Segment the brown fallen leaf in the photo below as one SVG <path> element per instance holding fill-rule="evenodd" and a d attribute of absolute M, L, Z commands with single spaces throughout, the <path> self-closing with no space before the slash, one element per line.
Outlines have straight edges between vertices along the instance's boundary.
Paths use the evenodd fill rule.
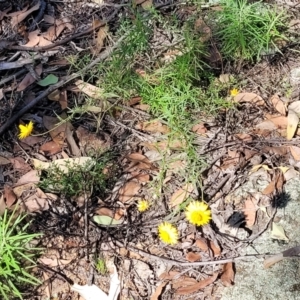
<path fill-rule="evenodd" d="M 273 105 L 274 107 L 280 114 L 285 116 L 286 112 L 286 106 L 282 100 L 281 100 L 277 94 L 276 94 L 271 97 L 270 101 Z"/>
<path fill-rule="evenodd" d="M 28 36 L 28 40 L 30 40 L 23 46 L 29 47 L 33 47 L 39 44 L 40 38 L 40 30 L 34 30 L 36 31 L 29 32 Z"/>
<path fill-rule="evenodd" d="M 300 147 L 294 146 L 290 146 L 289 148 L 291 153 L 293 157 L 296 161 L 300 161 Z"/>
<path fill-rule="evenodd" d="M 258 95 L 254 93 L 239 93 L 234 97 L 234 101 L 237 102 L 241 103 L 245 102 L 249 102 L 253 104 L 261 106 L 265 105 L 265 103 L 263 99 Z"/>
<path fill-rule="evenodd" d="M 221 252 L 221 249 L 218 244 L 217 244 L 212 241 L 208 241 L 209 248 L 212 250 L 214 257 L 219 256 L 220 256 Z"/>
<path fill-rule="evenodd" d="M 37 170 L 30 170 L 30 171 L 20 177 L 15 185 L 15 186 L 19 186 L 24 184 L 33 183 L 38 183 L 40 179 L 40 177 Z"/>
<path fill-rule="evenodd" d="M 49 41 L 53 41 L 57 39 L 66 27 L 66 22 L 65 22 L 62 20 L 56 19 L 55 22 L 55 24 L 49 27 L 46 32 L 42 34 L 43 38 L 44 38 Z"/>
<path fill-rule="evenodd" d="M 299 118 L 297 113 L 293 110 L 289 108 L 288 112 L 287 123 L 288 123 L 287 130 L 287 140 L 291 140 L 293 137 L 297 129 L 298 124 L 299 122 Z"/>
<path fill-rule="evenodd" d="M 63 145 L 66 137 L 66 133 L 65 132 L 67 128 L 68 124 L 67 123 L 69 122 L 64 123 L 60 123 L 60 121 L 57 117 L 53 117 L 44 115 L 43 118 L 43 123 L 47 130 L 48 130 L 51 137 L 53 141 L 57 143 L 59 145 Z"/>
<path fill-rule="evenodd" d="M 170 130 L 168 126 L 166 125 L 164 125 L 160 122 L 156 120 L 155 121 L 148 122 L 150 121 L 144 122 L 139 122 L 135 127 L 136 129 L 150 132 L 155 133 L 160 133 L 164 134 L 170 132 Z"/>
<path fill-rule="evenodd" d="M 103 47 L 104 43 L 105 40 L 108 34 L 109 28 L 106 24 L 105 26 L 100 27 L 98 31 L 95 46 L 93 48 L 93 54 L 95 55 L 99 54 Z M 101 22 L 98 20 L 94 21 L 97 22 Z"/>
<path fill-rule="evenodd" d="M 43 151 L 45 154 L 50 156 L 59 153 L 62 149 L 62 145 L 60 145 L 53 141 L 49 141 L 51 142 L 47 142 L 40 147 L 39 150 Z"/>
<path fill-rule="evenodd" d="M 54 258 L 54 259 L 46 257 L 42 257 L 38 259 L 39 262 L 50 267 L 56 267 L 61 265 L 65 265 L 69 264 L 72 260 L 73 259 L 62 259 Z"/>
<path fill-rule="evenodd" d="M 143 170 L 147 169 L 151 169 L 152 168 L 152 164 L 149 159 L 145 156 L 139 153 L 132 153 L 128 155 L 127 158 L 130 161 L 138 163 L 136 165 L 139 169 L 143 169 Z"/>
<path fill-rule="evenodd" d="M 212 275 L 212 276 L 200 281 L 196 284 L 186 287 L 178 288 L 175 292 L 176 295 L 188 295 L 195 292 L 199 291 L 199 289 L 202 289 L 214 282 L 217 278 L 218 277 L 218 273 L 217 272 Z"/>
<path fill-rule="evenodd" d="M 103 99 L 104 91 L 104 90 L 89 83 L 85 82 L 81 80 L 77 80 L 73 83 L 79 88 L 80 91 L 84 93 L 88 96 L 94 99 Z M 102 106 L 103 104 L 103 109 L 104 111 L 107 106 L 107 102 L 103 101 Z"/>
<path fill-rule="evenodd" d="M 256 204 L 257 200 L 253 197 L 248 197 L 244 203 L 244 207 L 243 211 L 245 216 L 246 224 L 249 228 L 253 226 L 255 222 L 256 218 L 256 210 L 257 212 Z"/>
<path fill-rule="evenodd" d="M 193 262 L 200 261 L 201 259 L 201 255 L 198 253 L 192 252 L 188 252 L 186 256 L 186 260 L 190 261 L 188 262 Z"/>
<path fill-rule="evenodd" d="M 278 129 L 285 129 L 287 128 L 288 120 L 286 116 L 279 116 L 266 114 L 265 116 L 267 120 L 271 121 L 276 127 Z"/>
<path fill-rule="evenodd" d="M 25 199 L 24 200 L 22 204 L 23 204 L 26 210 L 27 211 L 31 213 L 34 212 L 41 212 L 49 209 L 48 197 L 46 195 L 41 189 L 37 188 L 36 189 L 35 193 L 34 193 Z"/>
<path fill-rule="evenodd" d="M 193 184 L 189 183 L 187 184 L 178 190 L 174 193 L 173 194 L 170 199 L 169 204 L 170 202 L 170 207 L 174 207 L 180 204 L 184 201 L 190 196 L 194 189 L 194 188 Z"/>
<path fill-rule="evenodd" d="M 195 241 L 195 245 L 200 248 L 200 249 L 204 251 L 208 251 L 209 248 L 208 247 L 207 240 L 204 238 L 199 238 Z"/>
<path fill-rule="evenodd" d="M 13 16 L 12 17 L 11 21 L 12 27 L 14 27 L 21 22 L 30 14 L 34 11 L 38 10 L 40 6 L 40 1 L 38 1 L 38 3 L 28 10 L 27 11 L 27 7 L 24 9 L 20 11 L 13 13 L 9 14 L 9 16 Z"/>
<path fill-rule="evenodd" d="M 268 185 L 262 192 L 263 195 L 269 195 L 274 193 L 276 184 L 275 181 L 276 180 L 272 180 Z"/>
<path fill-rule="evenodd" d="M 15 170 L 19 172 L 22 172 L 23 174 L 30 171 L 31 169 L 30 165 L 26 163 L 24 159 L 21 157 L 17 157 L 13 158 L 9 158 L 10 162 L 12 163 Z"/>
<path fill-rule="evenodd" d="M 4 196 L 7 208 L 9 208 L 14 204 L 17 199 L 17 197 L 14 192 L 12 188 L 13 187 L 11 187 L 6 184 L 5 186 L 4 184 Z"/>
<path fill-rule="evenodd" d="M 166 285 L 169 282 L 163 282 L 159 284 L 152 295 L 151 296 L 150 300 L 158 300 L 161 294 L 163 289 Z"/>
<path fill-rule="evenodd" d="M 23 91 L 37 80 L 32 76 L 30 72 L 26 74 L 22 81 L 18 84 L 17 89 L 17 91 Z M 40 75 L 42 74 L 43 67 L 41 63 L 34 68 L 34 69 L 37 74 Z"/>
<path fill-rule="evenodd" d="M 204 123 L 200 123 L 198 124 L 197 124 L 192 127 L 192 131 L 200 135 L 202 135 L 206 133 L 207 132 L 207 128 L 205 127 Z"/>
<path fill-rule="evenodd" d="M 124 203 L 129 201 L 130 200 L 135 196 L 136 196 L 138 192 L 141 187 L 139 183 L 135 181 L 128 181 L 119 191 L 119 200 Z"/>
<path fill-rule="evenodd" d="M 221 275 L 221 280 L 224 286 L 228 286 L 226 287 L 233 285 L 234 281 L 234 277 L 235 273 L 233 269 L 233 263 L 231 262 L 224 264 L 223 269 L 223 271 Z"/>

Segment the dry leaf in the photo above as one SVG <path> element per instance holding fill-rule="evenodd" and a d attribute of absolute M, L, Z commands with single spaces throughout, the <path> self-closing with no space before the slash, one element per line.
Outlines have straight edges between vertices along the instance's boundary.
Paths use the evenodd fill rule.
<path fill-rule="evenodd" d="M 286 112 L 286 106 L 282 100 L 281 100 L 277 94 L 276 94 L 272 96 L 270 100 L 274 107 L 280 114 L 285 116 Z"/>
<path fill-rule="evenodd" d="M 223 266 L 223 272 L 221 276 L 221 280 L 224 286 L 228 286 L 226 287 L 233 285 L 234 281 L 234 276 L 233 263 L 231 262 L 227 263 Z"/>
<path fill-rule="evenodd" d="M 131 154 L 127 156 L 127 159 L 133 162 L 134 162 L 138 163 L 139 169 L 151 169 L 152 165 L 149 159 L 145 156 L 139 153 L 131 153 Z"/>
<path fill-rule="evenodd" d="M 208 241 L 208 244 L 212 251 L 213 251 L 214 257 L 219 256 L 221 253 L 221 249 L 218 244 L 216 244 L 212 241 Z"/>
<path fill-rule="evenodd" d="M 266 114 L 266 118 L 273 123 L 274 123 L 278 130 L 279 129 L 285 129 L 287 128 L 288 120 L 286 116 L 277 116 Z"/>
<path fill-rule="evenodd" d="M 88 96 L 94 99 L 103 99 L 104 90 L 93 85 L 88 83 L 81 80 L 77 80 L 73 83 L 79 88 L 80 91 L 84 93 Z M 105 103 L 105 108 L 107 105 L 105 101 Z M 103 104 L 104 106 L 104 103 Z"/>
<path fill-rule="evenodd" d="M 40 147 L 39 150 L 43 151 L 45 154 L 46 155 L 53 155 L 60 152 L 62 148 L 62 146 L 53 141 L 49 141 L 51 142 L 47 142 Z"/>
<path fill-rule="evenodd" d="M 72 260 L 73 259 L 67 259 L 69 260 L 64 259 L 60 259 L 56 258 L 53 259 L 45 257 L 42 257 L 38 259 L 39 262 L 50 267 L 56 267 L 61 265 L 65 265 L 69 264 Z"/>
<path fill-rule="evenodd" d="M 53 41 L 57 39 L 62 32 L 66 27 L 66 23 L 64 21 L 57 19 L 55 20 L 55 24 L 49 27 L 45 33 L 43 33 L 42 37 L 49 41 Z"/>
<path fill-rule="evenodd" d="M 149 10 L 153 5 L 153 0 L 146 0 L 142 2 L 141 5 L 144 10 Z"/>
<path fill-rule="evenodd" d="M 249 228 L 253 226 L 255 222 L 256 218 L 256 210 L 257 212 L 256 205 L 256 201 L 254 197 L 248 197 L 245 202 L 244 204 L 244 208 L 243 210 L 245 217 L 247 227 L 249 227 Z"/>
<path fill-rule="evenodd" d="M 135 127 L 136 129 L 150 132 L 155 133 L 160 133 L 164 134 L 170 132 L 170 130 L 168 126 L 166 125 L 164 125 L 160 122 L 156 120 L 157 121 L 153 121 L 149 122 L 150 121 L 144 122 L 139 122 Z"/>
<path fill-rule="evenodd" d="M 24 10 L 11 14 L 8 15 L 13 17 L 11 21 L 12 27 L 14 27 L 21 22 L 29 15 L 34 11 L 38 10 L 40 6 L 40 1 L 38 1 L 38 3 L 28 10 L 25 8 Z"/>
<path fill-rule="evenodd" d="M 262 192 L 263 195 L 269 195 L 274 193 L 275 189 L 275 184 L 276 186 L 275 180 L 272 180 L 268 185 Z"/>
<path fill-rule="evenodd" d="M 6 201 L 6 205 L 8 209 L 9 208 L 14 204 L 17 199 L 17 197 L 14 192 L 12 188 L 13 187 L 7 186 L 9 185 L 4 185 L 4 197 Z"/>
<path fill-rule="evenodd" d="M 38 30 L 34 30 L 36 31 L 29 32 L 28 36 L 28 40 L 30 40 L 23 46 L 29 47 L 33 47 L 39 44 L 40 38 L 40 31 Z"/>
<path fill-rule="evenodd" d="M 296 112 L 293 110 L 289 108 L 288 112 L 288 116 L 287 118 L 288 122 L 287 131 L 287 140 L 291 140 L 293 137 L 297 129 L 298 124 L 299 122 L 299 118 Z"/>
<path fill-rule="evenodd" d="M 277 224 L 274 221 L 272 224 L 271 238 L 280 240 L 289 241 L 289 240 L 285 234 L 284 230 L 281 225 Z"/>
<path fill-rule="evenodd" d="M 165 287 L 168 282 L 163 282 L 159 284 L 155 290 L 155 291 L 151 296 L 150 300 L 158 300 L 161 294 L 164 287 Z"/>
<path fill-rule="evenodd" d="M 40 179 L 40 177 L 37 171 L 36 170 L 32 170 L 30 171 L 19 178 L 16 184 L 16 186 L 18 186 L 30 183 L 38 183 Z"/>
<path fill-rule="evenodd" d="M 188 262 L 193 262 L 200 261 L 201 259 L 201 255 L 198 253 L 192 252 L 188 252 L 186 256 L 186 260 L 190 261 Z"/>
<path fill-rule="evenodd" d="M 120 189 L 119 194 L 119 200 L 124 203 L 127 202 L 133 198 L 138 192 L 141 187 L 139 183 L 134 181 L 129 181 Z"/>
<path fill-rule="evenodd" d="M 37 188 L 34 194 L 33 194 L 26 198 L 24 202 L 23 203 L 26 209 L 26 211 L 31 212 L 41 212 L 49 209 L 49 205 L 47 199 L 47 197 L 43 191 L 38 188 Z"/>
<path fill-rule="evenodd" d="M 204 251 L 208 251 L 209 248 L 208 247 L 207 240 L 204 238 L 200 238 L 195 241 L 195 245 L 200 248 L 200 249 Z"/>
<path fill-rule="evenodd" d="M 170 207 L 174 207 L 180 204 L 188 198 L 193 191 L 194 189 L 193 184 L 189 183 L 182 188 L 181 188 L 174 193 L 173 194 L 171 197 L 170 202 Z"/>
<path fill-rule="evenodd" d="M 68 122 L 63 122 L 59 125 L 58 125 L 61 121 L 56 117 L 52 117 L 44 115 L 43 118 L 43 123 L 46 128 L 49 132 L 53 141 L 62 146 L 66 137 L 66 130 L 69 125 L 70 127 L 70 123 Z M 61 117 L 64 119 L 65 118 L 65 114 L 64 113 Z"/>
<path fill-rule="evenodd" d="M 207 131 L 206 126 L 205 128 L 204 123 L 200 123 L 198 124 L 197 124 L 192 127 L 192 131 L 198 134 L 202 135 L 206 133 Z"/>
<path fill-rule="evenodd" d="M 176 295 L 188 295 L 195 292 L 199 291 L 199 289 L 202 289 L 214 282 L 217 278 L 218 277 L 218 273 L 214 273 L 213 276 L 207 278 L 203 280 L 202 280 L 196 284 L 190 286 L 177 289 L 175 292 Z"/>
<path fill-rule="evenodd" d="M 239 93 L 234 97 L 234 101 L 237 102 L 241 103 L 245 102 L 249 102 L 256 105 L 264 105 L 265 103 L 262 98 L 258 95 L 254 93 Z"/>
<path fill-rule="evenodd" d="M 29 86 L 35 82 L 36 80 L 31 74 L 30 72 L 26 74 L 22 81 L 18 84 L 17 89 L 17 91 L 23 91 Z M 40 75 L 42 74 L 42 70 L 43 70 L 42 64 L 38 64 L 34 69 L 37 74 Z"/>
<path fill-rule="evenodd" d="M 105 40 L 108 34 L 109 28 L 106 24 L 105 26 L 100 27 L 98 31 L 96 40 L 96 44 L 93 50 L 94 54 L 99 54 L 102 49 L 104 44 L 104 40 Z"/>
<path fill-rule="evenodd" d="M 21 172 L 28 172 L 32 169 L 29 164 L 28 165 L 22 157 L 16 157 L 14 158 L 9 158 L 10 162 L 12 163 L 15 170 Z"/>
<path fill-rule="evenodd" d="M 289 149 L 290 147 L 290 151 L 293 157 L 296 161 L 300 161 L 300 147 L 294 146 L 290 146 Z"/>

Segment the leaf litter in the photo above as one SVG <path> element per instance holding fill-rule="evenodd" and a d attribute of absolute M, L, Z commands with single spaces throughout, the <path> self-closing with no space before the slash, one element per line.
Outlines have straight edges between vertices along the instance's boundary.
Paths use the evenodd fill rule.
<path fill-rule="evenodd" d="M 236 105 L 235 113 L 226 108 L 219 114 L 223 117 L 205 120 L 205 114 L 198 113 L 187 130 L 194 133 L 202 142 L 197 154 L 207 151 L 207 165 L 196 185 L 182 176 L 189 166 L 188 156 L 184 153 L 189 141 L 177 136 L 170 138 L 173 128 L 161 118 L 155 119 L 151 115 L 151 105 L 144 104 L 141 95 L 131 95 L 131 101 L 125 105 L 133 110 L 120 110 L 119 96 L 104 90 L 101 85 L 84 77 L 48 95 L 49 102 L 44 102 L 31 114 L 38 116 L 35 129 L 42 138 L 33 136 L 21 141 L 11 150 L 10 157 L 0 156 L 5 179 L 9 184 L 4 186 L 0 201 L 0 212 L 23 202 L 23 209 L 40 221 L 47 213 L 60 212 L 63 231 L 69 234 L 73 231 L 82 239 L 61 234 L 45 237 L 45 244 L 50 246 L 39 262 L 55 269 L 63 264 L 66 268 L 66 274 L 75 280 L 74 273 L 83 274 L 80 279 L 89 278 L 87 263 L 80 269 L 84 255 L 82 243 L 91 244 L 100 242 L 95 237 L 101 235 L 104 239 L 101 246 L 109 252 L 117 252 L 114 238 L 124 242 L 123 264 L 119 271 L 132 275 L 133 280 L 124 283 L 127 289 L 136 296 L 141 295 L 154 300 L 169 292 L 169 284 L 174 289 L 172 297 L 187 296 L 200 292 L 209 294 L 214 283 L 221 282 L 225 287 L 234 284 L 235 262 L 226 262 L 215 268 L 209 267 L 200 279 L 192 272 L 185 273 L 185 267 L 180 268 L 174 264 L 178 270 L 161 278 L 157 261 L 166 258 L 184 263 L 208 263 L 232 257 L 235 244 L 209 227 L 199 230 L 187 223 L 182 216 L 185 207 L 191 199 L 215 203 L 213 214 L 219 228 L 234 231 L 226 222 L 235 209 L 242 214 L 246 228 L 255 230 L 270 221 L 260 216 L 260 206 L 267 211 L 272 197 L 282 192 L 286 182 L 298 176 L 299 147 L 289 142 L 298 141 L 299 101 L 288 101 L 278 93 L 271 92 L 269 98 L 256 87 L 249 85 L 231 99 Z M 89 162 L 91 170 L 103 155 L 113 151 L 113 159 L 101 172 L 109 174 L 113 164 L 117 170 L 105 189 L 94 191 L 92 187 L 76 198 L 63 198 L 58 191 L 54 194 L 48 193 L 39 188 L 39 183 L 46 171 L 55 166 L 67 174 L 70 166 L 82 166 Z M 28 31 L 24 23 L 29 25 L 31 16 L 36 17 L 43 0 L 34 5 L 17 11 L 1 10 L 0 18 L 7 18 L 11 25 L 26 33 L 26 41 L 22 46 L 36 48 L 55 45 L 56 41 L 74 33 L 77 24 L 66 16 L 57 18 L 45 14 L 37 30 Z M 1 91 L 2 99 L 11 91 L 24 93 L 30 103 L 27 92 L 31 90 L 34 99 L 44 87 L 55 84 L 62 78 L 61 73 L 47 70 L 50 65 L 60 68 L 71 64 L 53 60 L 51 55 L 58 55 L 57 47 L 44 53 L 46 58 L 12 84 Z M 87 44 L 74 38 L 74 49 L 82 49 L 94 55 L 101 55 L 111 41 L 115 29 L 98 20 L 90 22 L 95 29 Z M 159 222 L 166 219 L 178 225 L 180 234 L 179 244 L 173 247 L 161 247 L 155 229 Z M 266 186 L 256 190 L 255 195 L 244 195 L 242 199 L 226 196 L 250 178 L 257 178 L 263 174 L 269 180 Z M 85 105 L 85 112 L 71 121 L 65 112 L 72 107 L 75 98 L 82 104 L 83 94 L 91 98 Z M 90 285 L 84 286 L 73 285 L 72 289 L 87 297 L 107 290 L 101 283 L 103 278 L 98 274 L 96 278 L 98 286 L 93 292 Z M 201 33 L 201 41 L 213 39 L 213 29 L 200 18 L 195 18 L 194 29 Z M 271 239 L 289 241 L 282 226 L 272 222 Z M 136 202 L 141 199 L 148 199 L 154 208 L 139 216 L 136 210 Z M 167 47 L 162 53 L 162 61 L 171 61 L 181 56 L 182 52 Z M 230 86 L 235 79 L 235 75 L 221 74 L 218 83 Z M 135 1 L 134 5 L 146 10 L 155 6 L 152 1 Z M 112 125 L 107 122 L 108 117 L 115 118 L 123 126 Z M 53 256 L 49 248 L 56 244 L 61 251 Z M 63 292 L 56 284 L 56 291 L 64 293 L 70 288 L 65 286 Z M 139 139 L 140 136 L 153 138 L 151 142 Z M 154 75 L 152 79 L 154 85 L 160 82 Z M 86 218 L 90 218 L 93 226 L 87 225 Z M 245 233 L 240 226 L 234 232 Z M 289 164 L 292 158 L 295 162 L 295 168 Z M 153 251 L 149 250 L 153 246 L 160 250 Z M 137 246 L 129 251 L 126 247 Z M 154 281 L 163 280 L 155 286 Z M 142 77 L 152 76 L 148 74 L 143 73 Z M 116 103 L 116 112 L 111 104 Z M 151 255 L 147 258 L 143 251 Z M 47 225 L 55 220 L 49 219 Z M 112 233 L 106 232 L 108 226 Z M 47 110 L 48 103 L 52 106 Z M 88 185 L 88 180 L 82 182 Z"/>

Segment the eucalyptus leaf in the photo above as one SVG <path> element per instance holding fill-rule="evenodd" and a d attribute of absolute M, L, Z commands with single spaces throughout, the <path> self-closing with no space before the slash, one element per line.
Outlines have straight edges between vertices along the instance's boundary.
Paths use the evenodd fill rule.
<path fill-rule="evenodd" d="M 52 74 L 50 74 L 43 79 L 38 82 L 37 83 L 41 86 L 48 86 L 54 84 L 56 84 L 58 81 L 58 77 Z"/>
<path fill-rule="evenodd" d="M 102 215 L 102 216 L 97 215 L 93 217 L 93 219 L 97 224 L 102 225 L 107 225 L 105 226 L 113 225 L 117 225 L 122 224 L 123 220 L 122 219 L 118 220 L 116 220 L 108 216 L 106 216 Z"/>

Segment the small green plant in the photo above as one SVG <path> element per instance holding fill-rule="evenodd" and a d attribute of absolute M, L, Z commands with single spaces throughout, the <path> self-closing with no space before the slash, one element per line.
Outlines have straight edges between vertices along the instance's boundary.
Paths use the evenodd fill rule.
<path fill-rule="evenodd" d="M 104 276 L 105 274 L 106 276 L 107 270 L 108 272 L 105 260 L 101 255 L 100 257 L 96 259 L 95 265 L 96 269 L 100 275 Z"/>
<path fill-rule="evenodd" d="M 266 53 L 272 49 L 279 50 L 276 43 L 286 39 L 283 32 L 286 26 L 283 22 L 287 19 L 284 11 L 279 11 L 266 4 L 264 4 L 260 1 L 250 3 L 246 0 L 222 0 L 221 3 L 222 10 L 213 13 L 217 14 L 217 26 L 216 35 L 221 43 L 221 51 L 227 59 L 239 59 L 248 60 L 259 59 L 262 53 Z"/>
<path fill-rule="evenodd" d="M 26 215 L 19 215 L 17 216 L 15 211 L 10 214 L 6 209 L 4 213 L 0 218 L 0 295 L 2 295 L 2 299 L 9 300 L 13 298 L 17 298 L 22 299 L 22 293 L 20 290 L 28 284 L 37 285 L 35 284 L 40 284 L 40 281 L 28 273 L 28 270 L 35 266 L 33 259 L 37 254 L 40 249 L 31 246 L 31 242 L 36 238 L 40 236 L 40 234 L 29 234 L 27 230 L 30 223 L 25 221 Z"/>
<path fill-rule="evenodd" d="M 85 164 L 81 165 L 71 165 L 66 164 L 66 168 L 62 169 L 59 165 L 54 164 L 45 172 L 39 185 L 42 189 L 54 192 L 58 191 L 67 197 L 79 196 L 85 193 L 93 191 L 95 192 L 104 191 L 106 187 L 106 182 L 109 176 L 106 175 L 104 171 L 110 159 L 108 155 L 103 155 L 100 160 L 93 160 L 94 163 L 89 162 Z"/>

